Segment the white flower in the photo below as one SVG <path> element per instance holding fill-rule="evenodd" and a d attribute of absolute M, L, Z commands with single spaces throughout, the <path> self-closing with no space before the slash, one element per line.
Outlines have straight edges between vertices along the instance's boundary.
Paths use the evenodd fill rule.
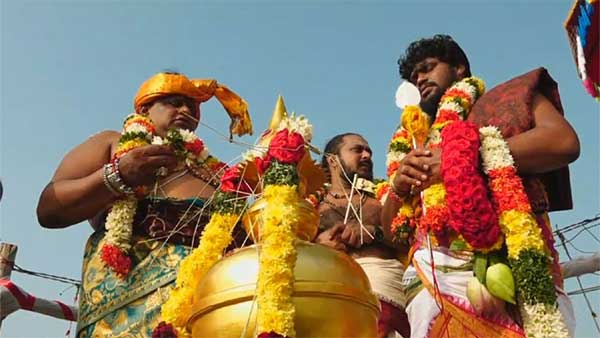
<path fill-rule="evenodd" d="M 313 133 L 313 127 L 303 115 L 297 117 L 292 115 L 291 117 L 285 117 L 281 122 L 277 131 L 281 130 L 286 129 L 291 132 L 296 132 L 303 136 L 304 140 L 309 143 L 312 141 Z"/>
<path fill-rule="evenodd" d="M 156 145 L 162 145 L 164 144 L 164 140 L 159 136 L 154 136 L 152 140 L 151 144 Z"/>
<path fill-rule="evenodd" d="M 527 338 L 569 338 L 569 332 L 561 314 L 556 305 L 548 305 L 541 303 L 536 304 L 525 304 L 520 307 L 520 311 L 523 318 L 524 328 Z"/>
<path fill-rule="evenodd" d="M 514 166 L 514 161 L 507 144 L 504 140 L 499 130 L 493 126 L 489 126 L 480 128 L 481 147 L 480 148 L 484 170 L 487 174 L 491 170 Z"/>
<path fill-rule="evenodd" d="M 453 101 L 444 101 L 439 108 L 439 110 L 451 110 L 457 112 L 461 112 L 463 109 L 461 105 Z"/>
<path fill-rule="evenodd" d="M 132 197 L 125 199 L 119 200 L 114 203 L 111 210 L 106 219 L 105 226 L 107 233 L 105 239 L 107 243 L 113 245 L 126 252 L 130 249 L 131 245 L 130 242 L 132 234 L 132 230 L 133 222 L 137 206 L 137 200 Z"/>
<path fill-rule="evenodd" d="M 429 140 L 429 144 L 440 144 L 442 140 L 441 139 L 441 133 L 438 129 L 432 128 L 428 136 Z"/>
<path fill-rule="evenodd" d="M 192 132 L 188 130 L 184 129 L 178 129 L 178 131 L 182 137 L 183 141 L 187 143 L 195 141 L 198 137 Z"/>
<path fill-rule="evenodd" d="M 254 147 L 243 153 L 242 156 L 243 160 L 248 162 L 252 161 L 256 158 L 264 158 L 268 150 L 268 148 L 267 147 L 259 146 L 254 146 Z"/>
<path fill-rule="evenodd" d="M 406 155 L 405 153 L 398 151 L 396 152 L 390 152 L 387 154 L 386 161 L 386 167 L 388 167 L 393 163 L 402 161 Z"/>
<path fill-rule="evenodd" d="M 473 101 L 477 91 L 476 87 L 472 85 L 465 81 L 461 81 L 454 85 L 455 88 L 460 90 L 466 93 L 470 98 L 472 103 Z"/>
<path fill-rule="evenodd" d="M 128 125 L 124 132 L 131 133 L 148 133 L 147 127 L 143 125 L 138 123 L 133 123 L 129 125 Z"/>
<path fill-rule="evenodd" d="M 199 160 L 201 161 L 205 161 L 208 157 L 210 154 L 208 148 L 205 146 L 201 153 L 199 155 Z"/>

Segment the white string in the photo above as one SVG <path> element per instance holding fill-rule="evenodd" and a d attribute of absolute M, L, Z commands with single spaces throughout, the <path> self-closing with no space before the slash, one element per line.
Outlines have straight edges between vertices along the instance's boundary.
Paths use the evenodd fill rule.
<path fill-rule="evenodd" d="M 343 190 L 344 194 L 348 202 L 348 205 L 352 210 L 355 217 L 359 223 L 361 232 L 361 236 L 363 231 L 367 233 L 372 240 L 374 237 L 363 224 L 362 216 L 358 214 L 358 213 L 352 203 L 352 202 L 344 188 Z M 347 182 L 352 182 L 349 177 L 344 168 L 337 154 L 333 154 L 329 153 L 331 154 L 326 154 L 326 156 L 333 156 L 341 170 Z M 353 192 L 355 188 L 355 186 L 353 183 L 352 190 Z M 362 208 L 362 203 L 360 203 L 358 208 Z M 362 200 L 362 194 L 361 196 L 361 202 Z M 359 195 L 361 193 L 358 191 Z M 361 245 L 363 244 L 361 240 Z"/>

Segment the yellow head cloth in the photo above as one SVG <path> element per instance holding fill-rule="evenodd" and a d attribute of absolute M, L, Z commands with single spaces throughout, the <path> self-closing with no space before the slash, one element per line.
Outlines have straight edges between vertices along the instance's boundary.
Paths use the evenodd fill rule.
<path fill-rule="evenodd" d="M 230 136 L 234 134 L 240 136 L 246 134 L 252 134 L 252 125 L 248 110 L 248 105 L 245 100 L 225 86 L 212 79 L 196 79 L 190 80 L 185 76 L 180 74 L 166 73 L 158 73 L 143 83 L 139 89 L 134 101 L 135 112 L 139 112 L 142 106 L 153 101 L 162 96 L 179 94 L 193 99 L 198 104 L 206 101 L 215 96 L 224 107 L 231 119 L 230 130 Z"/>

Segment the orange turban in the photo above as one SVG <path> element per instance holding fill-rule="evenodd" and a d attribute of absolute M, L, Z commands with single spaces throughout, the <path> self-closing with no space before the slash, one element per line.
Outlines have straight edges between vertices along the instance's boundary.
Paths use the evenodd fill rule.
<path fill-rule="evenodd" d="M 230 131 L 230 135 L 235 134 L 239 136 L 246 134 L 252 134 L 252 125 L 248 110 L 248 104 L 242 98 L 225 86 L 220 84 L 216 80 L 208 79 L 196 79 L 190 80 L 185 76 L 180 74 L 166 73 L 158 73 L 147 80 L 142 84 L 134 100 L 135 111 L 139 112 L 142 106 L 153 101 L 162 96 L 179 94 L 191 98 L 199 104 L 206 101 L 215 96 L 223 106 L 231 118 Z"/>

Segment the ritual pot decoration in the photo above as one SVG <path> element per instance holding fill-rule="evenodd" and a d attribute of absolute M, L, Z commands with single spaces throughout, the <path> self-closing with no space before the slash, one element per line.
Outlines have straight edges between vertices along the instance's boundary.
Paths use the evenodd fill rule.
<path fill-rule="evenodd" d="M 159 325 L 162 332 L 170 331 L 169 335 L 179 337 L 369 337 L 377 336 L 377 321 L 380 311 L 379 302 L 372 292 L 367 277 L 359 265 L 348 255 L 322 245 L 309 243 L 318 233 L 319 217 L 316 207 L 305 199 L 323 186 L 325 178 L 323 171 L 311 158 L 307 150 L 311 149 L 312 127 L 303 116 L 287 115 L 283 99 L 279 97 L 269 128 L 262 135 L 256 147 L 244 154 L 244 161 L 234 166 L 223 178 L 219 196 L 243 196 L 217 200 L 217 211 L 204 231 L 199 246 L 183 262 L 177 284 L 162 311 L 164 322 Z M 235 223 L 237 214 L 254 245 L 238 249 L 221 257 L 226 245 L 224 240 L 230 238 L 230 225 Z M 235 212 L 239 207 L 218 207 L 229 200 L 239 202 L 250 195 L 260 197 L 241 215 Z M 226 222 L 212 222 L 220 214 L 228 217 Z"/>
<path fill-rule="evenodd" d="M 349 256 L 322 245 L 296 240 L 297 262 L 294 271 L 295 280 L 292 299 L 295 307 L 295 328 L 297 337 L 374 337 L 377 333 L 377 319 L 380 311 L 377 298 L 371 293 L 368 279 L 358 264 Z M 259 260 L 260 244 L 236 250 L 238 251 L 220 261 L 210 270 L 196 290 L 194 308 L 187 325 L 194 338 L 205 337 L 256 337 L 256 316 L 258 310 L 255 301 L 257 275 L 259 270 Z"/>

